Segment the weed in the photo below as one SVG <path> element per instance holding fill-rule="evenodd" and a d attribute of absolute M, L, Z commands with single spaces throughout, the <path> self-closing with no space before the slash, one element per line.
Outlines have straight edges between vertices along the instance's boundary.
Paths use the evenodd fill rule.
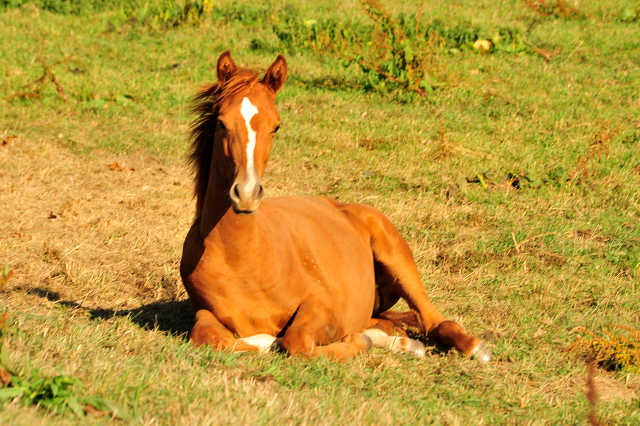
<path fill-rule="evenodd" d="M 41 406 L 56 414 L 62 414 L 69 410 L 79 417 L 84 417 L 85 413 L 98 414 L 111 414 L 116 417 L 125 418 L 126 414 L 118 405 L 106 399 L 95 397 L 83 397 L 79 395 L 83 383 L 79 378 L 72 376 L 60 375 L 49 378 L 43 376 L 34 369 L 28 377 L 17 373 L 11 362 L 5 340 L 7 336 L 9 315 L 5 313 L 0 316 L 0 404 L 9 401 L 20 401 L 24 406 L 33 405 Z M 0 274 L 0 290 L 12 275 L 12 271 L 6 266 Z"/>
<path fill-rule="evenodd" d="M 576 166 L 572 172 L 569 179 L 569 180 L 572 185 L 580 174 L 583 181 L 598 174 L 596 170 L 597 164 L 593 164 L 592 170 L 588 170 L 588 167 L 597 159 L 598 163 L 602 161 L 603 152 L 608 159 L 610 146 L 614 136 L 619 132 L 620 126 L 613 130 L 609 130 L 608 125 L 601 127 L 601 128 L 589 144 L 587 152 L 584 157 L 580 156 L 578 158 Z"/>
<path fill-rule="evenodd" d="M 607 369 L 614 370 L 623 370 L 631 372 L 635 372 L 640 371 L 640 330 L 632 327 L 616 324 L 608 324 L 607 327 L 611 330 L 618 330 L 618 336 L 611 331 L 603 329 L 600 333 L 596 333 L 584 327 L 578 327 L 575 331 L 580 333 L 584 336 L 579 337 L 564 350 L 568 355 L 581 356 L 587 356 L 591 354 L 594 358 L 595 362 Z"/>
<path fill-rule="evenodd" d="M 12 8 L 18 8 L 27 5 L 35 6 L 42 10 L 67 15 L 83 15 L 101 11 L 122 5 L 127 2 L 124 0 L 0 0 L 0 10 L 4 10 Z"/>
<path fill-rule="evenodd" d="M 635 22 L 640 20 L 640 7 L 628 6 L 624 6 L 620 12 L 619 21 L 628 23 Z"/>
<path fill-rule="evenodd" d="M 5 286 L 9 279 L 13 276 L 13 272 L 9 267 L 9 265 L 5 265 L 4 269 L 0 271 L 0 291 Z"/>
<path fill-rule="evenodd" d="M 493 31 L 489 40 L 480 40 L 481 34 L 489 32 L 467 21 L 448 27 L 440 19 L 427 23 L 422 21 L 422 8 L 415 14 L 400 14 L 396 20 L 384 7 L 379 0 L 360 0 L 361 10 L 374 24 L 364 24 L 354 21 L 318 20 L 314 19 L 300 20 L 297 13 L 285 11 L 283 18 L 272 27 L 285 49 L 303 49 L 310 48 L 319 55 L 330 55 L 336 58 L 345 69 L 356 63 L 364 73 L 359 82 L 363 90 L 387 93 L 400 91 L 416 93 L 423 97 L 433 95 L 435 90 L 446 85 L 447 70 L 438 59 L 438 53 L 458 53 L 462 50 L 477 50 L 478 41 L 485 41 L 488 47 L 482 51 L 512 53 L 533 52 L 534 48 L 527 44 L 517 28 L 502 26 Z M 253 40 L 250 48 L 258 51 L 264 44 Z"/>
<path fill-rule="evenodd" d="M 178 26 L 184 24 L 196 24 L 211 16 L 214 4 L 213 0 L 155 0 L 147 2 L 134 2 L 124 5 L 122 9 L 125 18 L 129 21 L 151 27 L 169 28 Z"/>
<path fill-rule="evenodd" d="M 537 189 L 546 184 L 560 188 L 567 184 L 571 185 L 584 184 L 588 180 L 598 175 L 597 167 L 603 157 L 608 158 L 611 144 L 615 135 L 619 132 L 620 126 L 613 130 L 609 130 L 609 125 L 604 125 L 589 142 L 586 156 L 579 156 L 574 169 L 570 174 L 561 164 L 541 175 L 537 173 L 524 171 L 510 172 L 498 179 L 493 171 L 489 171 L 482 173 L 474 173 L 466 178 L 468 183 L 478 183 L 484 188 L 513 187 L 519 189 L 528 188 Z M 441 141 L 440 145 L 445 146 Z"/>
<path fill-rule="evenodd" d="M 584 18 L 584 14 L 577 8 L 566 5 L 564 0 L 524 0 L 526 6 L 540 16 L 545 17 L 565 19 L 579 19 Z"/>
<path fill-rule="evenodd" d="M 382 6 L 379 0 L 361 0 L 361 6 L 364 13 L 375 22 L 369 33 L 364 35 L 349 31 L 340 27 L 328 28 L 317 28 L 310 43 L 313 49 L 320 54 L 331 54 L 340 60 L 347 66 L 354 62 L 361 67 L 365 75 L 363 82 L 364 88 L 384 93 L 399 87 L 406 90 L 415 92 L 423 96 L 433 93 L 434 88 L 437 84 L 436 77 L 438 66 L 435 60 L 435 50 L 444 40 L 435 34 L 417 34 L 414 40 L 405 35 L 401 27 Z M 419 19 L 415 25 L 419 29 Z M 420 43 L 415 43 L 420 39 L 425 39 Z"/>
<path fill-rule="evenodd" d="M 124 419 L 126 415 L 118 405 L 106 399 L 95 397 L 84 397 L 79 395 L 82 388 L 82 382 L 79 378 L 72 376 L 60 375 L 48 378 L 43 376 L 34 369 L 28 377 L 17 373 L 11 363 L 5 341 L 8 331 L 8 315 L 4 313 L 0 320 L 0 404 L 9 401 L 19 401 L 24 406 L 33 405 L 40 406 L 56 414 L 63 414 L 69 410 L 78 417 L 84 417 L 86 413 L 108 415 Z"/>
<path fill-rule="evenodd" d="M 509 172 L 503 175 L 497 175 L 494 171 L 490 170 L 480 173 L 475 173 L 466 177 L 466 182 L 469 184 L 475 183 L 479 184 L 486 189 L 541 189 L 543 185 L 547 185 L 559 188 L 565 185 L 569 180 L 569 175 L 563 166 L 558 166 L 541 175 L 535 172 L 517 171 L 519 172 Z"/>
<path fill-rule="evenodd" d="M 589 404 L 589 412 L 588 416 L 589 422 L 591 426 L 599 426 L 600 424 L 596 412 L 596 406 L 598 397 L 596 388 L 595 383 L 596 363 L 593 357 L 589 357 L 586 361 L 588 370 L 586 385 L 587 390 L 586 395 L 587 400 Z"/>
<path fill-rule="evenodd" d="M 8 99 L 18 98 L 25 99 L 33 99 L 42 97 L 41 92 L 47 80 L 50 80 L 55 86 L 61 98 L 67 103 L 67 98 L 55 74 L 52 69 L 52 67 L 63 62 L 64 61 L 57 61 L 49 64 L 45 61 L 44 56 L 45 38 L 42 36 L 40 51 L 38 56 L 38 60 L 43 69 L 43 73 L 41 77 L 30 83 L 29 83 L 21 88 L 33 88 L 33 91 L 23 92 L 19 92 L 9 96 Z"/>

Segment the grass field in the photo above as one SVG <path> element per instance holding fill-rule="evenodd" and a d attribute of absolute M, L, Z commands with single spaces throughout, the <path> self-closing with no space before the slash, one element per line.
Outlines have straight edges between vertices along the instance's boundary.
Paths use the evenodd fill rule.
<path fill-rule="evenodd" d="M 406 100 L 358 88 L 360 71 L 329 56 L 282 46 L 271 28 L 280 15 L 293 7 L 301 19 L 367 20 L 356 2 L 307 1 L 300 5 L 219 0 L 213 6 L 246 12 L 235 19 L 209 19 L 168 29 L 126 20 L 112 10 L 76 15 L 56 14 L 28 5 L 0 12 L 0 266 L 8 264 L 16 274 L 0 293 L 0 311 L 11 315 L 6 345 L 15 368 L 24 374 L 75 375 L 85 383 L 81 394 L 108 398 L 127 410 L 127 420 L 55 414 L 15 401 L 0 406 L 0 425 L 103 424 L 107 423 L 192 425 L 217 424 L 586 424 L 589 405 L 585 396 L 585 360 L 562 351 L 579 336 L 579 325 L 598 333 L 609 323 L 640 328 L 640 21 L 621 21 L 621 9 L 638 7 L 633 0 L 567 1 L 585 13 L 584 19 L 541 18 L 519 1 L 433 1 L 423 5 L 422 19 L 439 19 L 451 26 L 468 21 L 490 34 L 503 25 L 518 29 L 532 48 L 520 54 L 438 51 L 437 60 L 446 81 L 429 99 Z M 194 317 L 178 274 L 181 247 L 194 212 L 189 171 L 184 165 L 188 136 L 190 98 L 202 84 L 215 82 L 215 61 L 224 50 L 231 50 L 237 63 L 264 70 L 281 50 L 287 57 L 291 76 L 277 100 L 282 121 L 264 181 L 270 195 L 320 195 L 377 206 L 394 222 L 410 243 L 429 295 L 440 310 L 492 344 L 495 360 L 483 367 L 454 353 L 429 352 L 425 360 L 417 360 L 376 349 L 348 363 L 224 353 L 191 347 L 186 338 Z M 595 380 L 599 397 L 596 409 L 603 424 L 640 424 L 640 369 L 598 370 Z M 43 75 L 42 59 L 54 74 L 68 101 L 64 101 L 49 79 L 37 97 L 23 95 L 36 87 L 23 87 Z M 395 13 L 416 13 L 421 2 L 408 0 L 394 10 L 391 2 L 383 3 Z M 517 189 L 508 184 L 513 176 L 536 183 Z"/>

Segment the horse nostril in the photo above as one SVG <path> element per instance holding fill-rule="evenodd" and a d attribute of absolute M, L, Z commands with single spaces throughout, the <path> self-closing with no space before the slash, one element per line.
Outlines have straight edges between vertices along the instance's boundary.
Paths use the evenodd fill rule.
<path fill-rule="evenodd" d="M 234 184 L 231 190 L 231 198 L 236 202 L 240 200 L 240 194 L 238 188 L 238 184 Z"/>
<path fill-rule="evenodd" d="M 264 189 L 263 185 L 260 184 L 258 190 L 256 197 L 259 200 L 263 198 L 264 194 Z"/>

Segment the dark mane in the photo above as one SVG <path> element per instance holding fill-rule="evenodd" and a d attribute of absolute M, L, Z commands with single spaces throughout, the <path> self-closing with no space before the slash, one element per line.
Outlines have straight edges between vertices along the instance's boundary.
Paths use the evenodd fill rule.
<path fill-rule="evenodd" d="M 196 219 L 200 217 L 208 184 L 212 159 L 215 133 L 218 119 L 220 105 L 227 99 L 234 96 L 247 87 L 255 84 L 258 80 L 258 73 L 248 69 L 240 69 L 222 83 L 218 82 L 209 87 L 205 88 L 195 96 L 191 112 L 197 117 L 191 125 L 190 139 L 191 143 L 188 159 L 188 163 L 192 168 L 194 175 L 194 195 L 196 199 Z"/>

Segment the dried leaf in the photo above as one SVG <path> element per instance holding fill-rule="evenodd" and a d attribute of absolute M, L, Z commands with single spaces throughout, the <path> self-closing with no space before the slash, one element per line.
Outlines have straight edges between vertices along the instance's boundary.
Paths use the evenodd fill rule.
<path fill-rule="evenodd" d="M 9 135 L 0 141 L 0 146 L 6 146 L 13 142 L 13 140 L 17 138 L 17 136 L 15 135 Z"/>
<path fill-rule="evenodd" d="M 109 169 L 113 171 L 118 171 L 131 172 L 136 171 L 134 170 L 136 169 L 123 166 L 121 166 L 117 163 L 115 162 L 108 165 Z"/>
<path fill-rule="evenodd" d="M 493 44 L 491 41 L 487 40 L 476 40 L 473 45 L 473 47 L 481 52 L 486 52 L 491 49 L 492 46 L 493 48 Z"/>
<path fill-rule="evenodd" d="M 534 333 L 533 337 L 536 338 L 537 338 L 547 333 L 541 328 L 540 328 Z"/>

